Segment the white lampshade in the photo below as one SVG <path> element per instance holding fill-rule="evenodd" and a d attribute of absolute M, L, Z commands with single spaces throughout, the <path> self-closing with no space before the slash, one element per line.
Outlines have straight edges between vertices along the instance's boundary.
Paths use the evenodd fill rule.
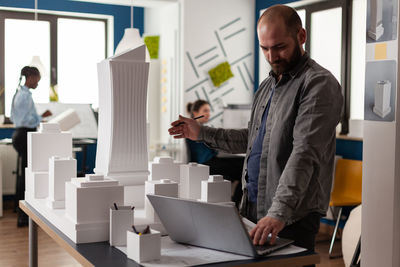
<path fill-rule="evenodd" d="M 144 41 L 143 40 L 140 36 L 139 30 L 135 28 L 126 28 L 123 37 L 117 46 L 116 50 L 115 51 L 115 55 L 120 54 L 127 51 L 138 47 L 144 45 Z M 146 47 L 146 62 L 150 62 L 150 56 L 148 51 Z"/>
<path fill-rule="evenodd" d="M 33 56 L 31 61 L 29 65 L 30 66 L 32 66 L 38 68 L 39 71 L 41 76 L 43 77 L 47 75 L 46 69 L 39 56 Z"/>

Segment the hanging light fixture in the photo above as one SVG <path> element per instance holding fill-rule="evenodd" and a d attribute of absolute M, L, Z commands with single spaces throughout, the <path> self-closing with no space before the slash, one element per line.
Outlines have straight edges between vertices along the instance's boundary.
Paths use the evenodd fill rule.
<path fill-rule="evenodd" d="M 36 55 L 34 55 L 29 65 L 30 66 L 32 66 L 37 67 L 42 77 L 47 75 L 46 69 L 40 58 L 40 56 Z M 38 21 L 38 11 L 37 13 L 38 7 L 38 0 L 34 0 L 34 19 L 36 24 Z M 37 52 L 36 50 L 35 52 Z"/>
<path fill-rule="evenodd" d="M 140 36 L 139 29 L 133 27 L 133 13 L 134 5 L 133 7 L 133 2 L 132 0 L 131 11 L 131 23 L 130 28 L 126 28 L 124 32 L 124 36 L 123 37 L 117 46 L 115 51 L 115 55 L 120 54 L 131 49 L 137 48 L 138 47 L 145 44 L 143 40 Z M 150 60 L 150 56 L 148 51 L 146 47 L 146 61 L 149 62 Z"/>

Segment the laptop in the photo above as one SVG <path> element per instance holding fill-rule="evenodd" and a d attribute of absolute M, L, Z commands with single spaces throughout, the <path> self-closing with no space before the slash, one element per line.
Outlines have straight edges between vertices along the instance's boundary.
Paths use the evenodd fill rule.
<path fill-rule="evenodd" d="M 154 208 L 170 238 L 174 241 L 180 243 L 238 254 L 254 257 L 263 256 L 293 243 L 291 239 L 277 238 L 275 244 L 270 246 L 267 241 L 266 245 L 260 246 L 254 246 L 246 228 L 235 206 L 222 204 L 200 202 L 192 200 L 175 198 L 155 195 L 146 195 Z"/>

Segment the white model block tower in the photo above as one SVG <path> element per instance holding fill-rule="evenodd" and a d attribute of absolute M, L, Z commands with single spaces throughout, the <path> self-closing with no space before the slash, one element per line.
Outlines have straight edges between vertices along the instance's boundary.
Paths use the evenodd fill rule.
<path fill-rule="evenodd" d="M 201 201 L 214 203 L 229 202 L 231 201 L 231 182 L 227 180 L 224 180 L 222 175 L 211 175 L 208 180 L 204 181 L 201 181 Z"/>
<path fill-rule="evenodd" d="M 150 194 L 172 197 L 178 198 L 178 190 L 179 188 L 178 183 L 169 179 L 161 179 L 163 180 L 153 181 L 146 181 L 145 186 L 145 195 Z M 154 209 L 151 204 L 147 197 L 145 197 L 145 205 L 146 217 L 148 220 L 149 218 L 151 222 L 160 222 L 160 221 L 157 215 L 155 214 Z"/>
<path fill-rule="evenodd" d="M 59 125 L 56 123 L 41 123 L 38 132 L 29 132 L 28 135 L 27 145 L 28 151 L 28 165 L 26 169 L 26 192 L 35 198 L 45 198 L 48 196 L 49 182 L 48 174 L 49 170 L 49 158 L 53 156 L 68 157 L 72 157 L 72 134 L 68 132 L 61 132 Z"/>
<path fill-rule="evenodd" d="M 71 181 L 66 183 L 66 196 L 65 200 L 66 214 L 67 218 L 79 225 L 87 225 L 87 227 L 102 228 L 104 229 L 104 234 L 108 236 L 109 232 L 109 211 L 113 204 L 123 205 L 124 195 L 123 186 L 119 185 L 118 181 L 112 180 L 114 179 L 105 178 L 101 175 L 88 174 L 85 178 L 72 178 Z"/>
<path fill-rule="evenodd" d="M 49 159 L 49 193 L 47 201 L 48 206 L 53 209 L 65 209 L 65 183 L 75 177 L 77 173 L 77 164 L 76 159 L 69 157 L 56 157 L 54 156 Z"/>
<path fill-rule="evenodd" d="M 383 1 L 381 0 L 371 0 L 370 3 L 370 24 L 368 28 L 368 36 L 376 41 L 380 39 L 384 32 L 384 29 L 382 21 L 383 13 Z"/>
<path fill-rule="evenodd" d="M 386 80 L 387 81 L 378 81 L 375 87 L 374 96 L 374 105 L 373 109 L 374 113 L 383 118 L 388 115 L 391 111 L 390 103 L 391 97 L 391 84 L 390 82 Z"/>
<path fill-rule="evenodd" d="M 153 162 L 148 165 L 150 165 L 150 169 L 151 175 L 149 176 L 149 180 L 154 180 L 169 179 L 174 181 L 178 183 L 180 183 L 180 165 L 182 165 L 182 163 L 178 163 L 173 161 L 174 160 L 170 157 L 155 157 Z"/>
<path fill-rule="evenodd" d="M 180 166 L 180 196 L 182 198 L 193 199 L 198 200 L 201 196 L 201 181 L 205 181 L 208 180 L 209 174 L 209 166 L 204 165 L 191 162 L 190 164 Z"/>
<path fill-rule="evenodd" d="M 106 59 L 98 64 L 99 94 L 99 125 L 95 172 L 104 174 L 104 176 L 117 180 L 124 185 L 139 185 L 143 186 L 148 177 L 148 160 L 146 114 L 147 92 L 149 65 L 145 58 L 147 48 L 143 45 L 123 53 Z"/>

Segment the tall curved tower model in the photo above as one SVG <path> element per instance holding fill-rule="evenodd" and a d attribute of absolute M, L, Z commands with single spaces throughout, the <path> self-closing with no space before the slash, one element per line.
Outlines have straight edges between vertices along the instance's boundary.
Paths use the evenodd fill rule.
<path fill-rule="evenodd" d="M 146 61 L 146 47 L 143 45 L 106 59 L 98 64 L 99 100 L 99 117 L 98 138 L 95 173 L 104 175 L 117 180 L 123 185 L 143 185 L 149 176 L 148 165 L 147 134 L 146 117 L 147 90 L 149 67 L 149 62 Z"/>

